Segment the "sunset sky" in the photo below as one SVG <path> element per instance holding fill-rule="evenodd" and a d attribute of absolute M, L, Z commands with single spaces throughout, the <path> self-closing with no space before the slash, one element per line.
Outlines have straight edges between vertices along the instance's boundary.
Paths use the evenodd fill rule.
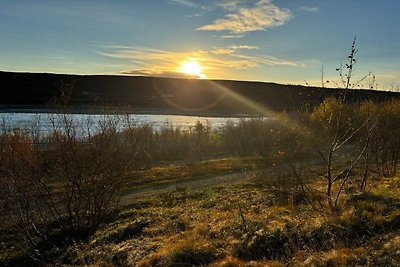
<path fill-rule="evenodd" d="M 282 83 L 320 85 L 320 68 L 324 65 L 327 80 L 337 80 L 336 68 L 345 61 L 355 34 L 357 35 L 358 59 L 356 74 L 360 77 L 372 71 L 383 89 L 396 86 L 400 83 L 400 1 L 388 0 L 236 0 L 229 1 L 217 0 L 146 0 L 116 1 L 0 0 L 0 70 L 11 71 L 87 74 L 121 74 L 181 77 L 190 74 L 203 78 L 268 81 Z"/>

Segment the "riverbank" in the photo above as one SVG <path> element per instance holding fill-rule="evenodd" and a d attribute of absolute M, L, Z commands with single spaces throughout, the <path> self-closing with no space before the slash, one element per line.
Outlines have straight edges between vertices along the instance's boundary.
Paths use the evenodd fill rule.
<path fill-rule="evenodd" d="M 168 115 L 187 116 L 210 117 L 218 117 L 223 118 L 236 117 L 240 118 L 253 117 L 260 117 L 259 115 L 250 113 L 221 112 L 199 111 L 191 111 L 162 108 L 148 108 L 126 107 L 114 107 L 98 106 L 94 107 L 86 106 L 73 106 L 66 109 L 59 109 L 46 106 L 15 105 L 0 105 L 0 114 L 9 113 L 29 113 L 36 114 L 41 113 L 45 114 L 50 113 L 58 113 L 81 114 L 89 114 L 122 115 L 126 114 L 149 115 Z"/>

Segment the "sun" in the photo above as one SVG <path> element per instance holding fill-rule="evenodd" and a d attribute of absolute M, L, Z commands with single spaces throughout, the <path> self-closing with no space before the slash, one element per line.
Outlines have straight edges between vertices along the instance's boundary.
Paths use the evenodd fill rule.
<path fill-rule="evenodd" d="M 203 69 L 198 63 L 198 62 L 194 60 L 190 60 L 183 63 L 180 68 L 180 71 L 185 74 L 192 76 L 195 76 L 199 78 L 206 78 L 206 76 L 202 73 L 202 69 Z"/>

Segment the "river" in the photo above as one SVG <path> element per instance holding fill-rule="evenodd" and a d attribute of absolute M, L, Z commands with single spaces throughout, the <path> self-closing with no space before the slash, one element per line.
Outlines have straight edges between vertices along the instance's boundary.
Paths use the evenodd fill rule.
<path fill-rule="evenodd" d="M 173 115 L 136 114 L 129 114 L 129 121 L 135 125 L 141 126 L 146 125 L 152 126 L 155 129 L 160 129 L 171 126 L 183 129 L 189 129 L 195 126 L 197 122 L 207 125 L 214 129 L 218 129 L 224 126 L 228 122 L 236 124 L 241 120 L 251 119 L 248 117 L 209 117 L 195 116 Z M 4 130 L 9 131 L 15 129 L 21 129 L 26 130 L 35 129 L 43 132 L 47 132 L 53 129 L 52 119 L 59 119 L 61 115 L 54 113 L 0 113 L 0 127 Z M 99 122 L 113 118 L 118 120 L 119 127 L 124 128 L 127 124 L 127 115 L 82 114 L 67 114 L 68 118 L 82 126 L 90 125 L 95 129 Z"/>

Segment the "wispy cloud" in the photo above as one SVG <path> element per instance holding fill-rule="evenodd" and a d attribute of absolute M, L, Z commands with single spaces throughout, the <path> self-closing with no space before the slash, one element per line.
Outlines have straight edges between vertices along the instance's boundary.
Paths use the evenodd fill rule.
<path fill-rule="evenodd" d="M 237 5 L 230 5 L 228 9 L 232 13 L 227 14 L 224 18 L 218 19 L 212 23 L 200 27 L 196 30 L 215 31 L 230 31 L 231 33 L 242 34 L 247 32 L 263 30 L 274 27 L 283 25 L 292 18 L 292 13 L 287 9 L 278 7 L 270 0 L 259 0 L 253 7 L 241 7 Z"/>
<path fill-rule="evenodd" d="M 233 34 L 231 35 L 227 35 L 215 36 L 223 39 L 238 39 L 244 37 L 244 35 L 237 34 Z"/>
<path fill-rule="evenodd" d="M 233 56 L 239 58 L 248 60 L 254 62 L 267 65 L 271 65 L 275 66 L 278 65 L 296 67 L 305 67 L 305 64 L 303 63 L 287 60 L 279 59 L 275 57 L 266 55 L 259 55 L 255 56 L 241 55 L 235 54 L 231 56 Z"/>
<path fill-rule="evenodd" d="M 307 12 L 318 12 L 319 10 L 319 8 L 318 7 L 302 6 L 301 5 L 300 9 Z"/>
<path fill-rule="evenodd" d="M 259 48 L 255 46 L 243 45 L 229 45 L 231 46 L 224 47 L 220 47 L 207 51 L 208 52 L 209 52 L 216 55 L 230 55 L 234 54 L 237 50 L 258 50 Z"/>
<path fill-rule="evenodd" d="M 221 0 L 217 2 L 216 1 L 215 5 L 229 11 L 234 11 L 238 9 L 242 6 L 243 6 L 246 1 L 244 0 Z"/>
<path fill-rule="evenodd" d="M 248 52 L 258 50 L 258 47 L 247 45 L 232 45 L 224 47 L 216 47 L 206 50 L 200 50 L 181 52 L 177 52 L 138 46 L 127 46 L 107 45 L 102 47 L 98 54 L 132 64 L 132 68 L 120 71 L 119 73 L 133 75 L 180 77 L 189 77 L 180 71 L 182 64 L 188 61 L 195 60 L 202 66 L 202 70 L 207 77 L 216 77 L 215 73 L 226 72 L 235 69 L 243 69 L 256 68 L 262 65 L 283 65 L 293 67 L 303 67 L 303 63 L 283 59 L 279 59 L 271 56 L 252 54 Z"/>
<path fill-rule="evenodd" d="M 170 3 L 172 3 L 188 7 L 197 8 L 200 6 L 192 1 L 188 0 L 169 0 Z"/>

